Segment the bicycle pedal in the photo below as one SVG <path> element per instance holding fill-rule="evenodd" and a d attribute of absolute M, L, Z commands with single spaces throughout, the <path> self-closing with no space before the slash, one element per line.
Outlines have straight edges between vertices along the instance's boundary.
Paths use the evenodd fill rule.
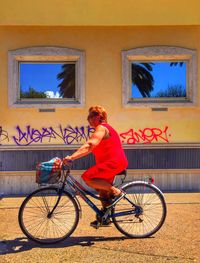
<path fill-rule="evenodd" d="M 111 227 L 111 224 L 107 225 L 103 225 L 105 224 L 99 226 L 102 227 Z"/>
<path fill-rule="evenodd" d="M 90 226 L 96 229 L 98 229 L 101 225 L 101 223 L 96 220 L 95 221 L 90 223 Z"/>
<path fill-rule="evenodd" d="M 89 225 L 95 229 L 99 229 L 100 227 L 100 225 L 98 226 Z"/>

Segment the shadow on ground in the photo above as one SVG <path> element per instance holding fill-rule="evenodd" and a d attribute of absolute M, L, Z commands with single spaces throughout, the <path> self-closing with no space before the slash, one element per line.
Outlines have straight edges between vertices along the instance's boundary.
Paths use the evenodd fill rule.
<path fill-rule="evenodd" d="M 33 248 L 39 247 L 44 248 L 59 248 L 75 246 L 91 246 L 95 244 L 95 242 L 108 241 L 115 241 L 128 239 L 130 238 L 124 237 L 111 237 L 95 236 L 97 237 L 91 236 L 87 236 L 83 237 L 70 237 L 63 241 L 58 243 L 49 245 L 43 244 L 39 244 L 29 240 L 25 237 L 17 238 L 13 240 L 8 240 L 0 241 L 0 254 L 9 254 L 22 252 L 30 250 Z"/>

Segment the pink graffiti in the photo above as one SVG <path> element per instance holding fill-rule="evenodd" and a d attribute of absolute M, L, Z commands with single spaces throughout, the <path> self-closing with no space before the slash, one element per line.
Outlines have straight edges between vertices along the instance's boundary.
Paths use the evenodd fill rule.
<path fill-rule="evenodd" d="M 169 137 L 172 135 L 167 133 L 168 129 L 168 128 L 166 125 L 165 128 L 163 130 L 159 128 L 151 128 L 139 129 L 139 131 L 137 132 L 132 129 L 132 128 L 125 132 L 120 133 L 120 135 L 122 143 L 132 144 L 141 143 L 146 144 L 154 142 L 164 142 L 169 143 Z"/>

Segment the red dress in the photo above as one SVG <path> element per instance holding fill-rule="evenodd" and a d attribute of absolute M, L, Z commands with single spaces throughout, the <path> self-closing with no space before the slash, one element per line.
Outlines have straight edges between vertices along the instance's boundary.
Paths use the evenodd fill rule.
<path fill-rule="evenodd" d="M 115 175 L 127 168 L 128 164 L 118 133 L 108 124 L 104 123 L 100 124 L 107 128 L 109 132 L 110 137 L 106 139 L 102 139 L 102 141 L 94 148 L 92 152 L 95 156 L 96 164 L 83 173 L 82 178 L 85 181 L 95 178 L 102 179 L 112 184 L 112 183 L 114 179 Z"/>

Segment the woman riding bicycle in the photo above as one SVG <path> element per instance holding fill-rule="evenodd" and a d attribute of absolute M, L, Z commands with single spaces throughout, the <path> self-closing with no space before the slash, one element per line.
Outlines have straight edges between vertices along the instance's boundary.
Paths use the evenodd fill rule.
<path fill-rule="evenodd" d="M 59 184 L 54 186 L 41 187 L 27 196 L 20 207 L 18 218 L 20 227 L 23 232 L 29 239 L 42 244 L 53 244 L 65 239 L 71 235 L 78 225 L 81 208 L 80 204 L 73 193 L 78 193 L 83 200 L 96 212 L 96 220 L 90 224 L 97 229 L 101 226 L 107 226 L 112 222 L 119 231 L 128 237 L 135 238 L 142 238 L 151 236 L 159 230 L 165 221 L 167 209 L 165 200 L 161 191 L 153 184 L 151 178 L 147 181 L 134 181 L 122 184 L 119 189 L 112 185 L 115 175 L 127 167 L 128 163 L 123 150 L 118 134 L 107 122 L 107 115 L 105 110 L 99 106 L 89 108 L 88 122 L 96 129 L 91 137 L 86 143 L 70 156 L 66 156 L 63 161 L 65 165 L 71 161 L 86 155 L 92 152 L 95 156 L 96 160 L 96 164 L 83 173 L 82 177 L 88 186 L 97 189 L 101 197 L 109 199 L 112 195 L 114 200 L 102 201 L 103 211 L 98 210 L 100 209 L 85 195 L 87 194 L 97 199 L 100 199 L 83 188 L 70 173 L 70 169 L 63 169 L 61 179 Z M 67 190 L 66 185 L 73 191 L 72 193 Z"/>
<path fill-rule="evenodd" d="M 65 156 L 64 161 L 65 165 L 69 162 L 87 155 L 91 153 L 95 155 L 96 164 L 83 173 L 82 178 L 89 187 L 96 189 L 99 193 L 100 197 L 108 201 L 102 201 L 102 205 L 104 210 L 110 203 L 111 197 L 120 198 L 123 194 L 120 190 L 112 185 L 115 175 L 127 168 L 128 164 L 126 157 L 124 153 L 120 139 L 118 134 L 107 122 L 107 114 L 104 108 L 100 106 L 94 106 L 89 108 L 89 114 L 87 119 L 90 125 L 95 128 L 95 131 L 89 140 L 75 152 L 70 156 Z"/>

